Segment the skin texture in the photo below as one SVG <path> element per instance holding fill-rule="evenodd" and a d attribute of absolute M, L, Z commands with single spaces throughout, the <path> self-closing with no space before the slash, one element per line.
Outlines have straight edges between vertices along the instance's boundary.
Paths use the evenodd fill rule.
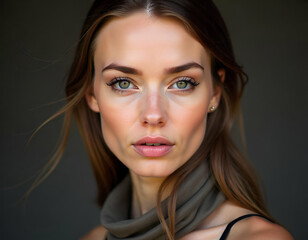
<path fill-rule="evenodd" d="M 210 57 L 198 41 L 194 40 L 177 22 L 170 19 L 161 19 L 150 17 L 140 13 L 123 19 L 114 20 L 104 27 L 98 35 L 94 60 L 95 65 L 94 92 L 93 104 L 89 104 L 94 111 L 100 112 L 102 123 L 102 129 L 105 141 L 114 154 L 131 170 L 138 175 L 146 177 L 165 177 L 169 175 L 186 162 L 199 147 L 204 136 L 208 109 L 210 105 L 218 105 L 217 99 L 214 94 L 210 69 Z M 132 149 L 132 144 L 145 136 L 162 136 L 175 144 L 172 150 L 164 157 L 148 159 L 138 154 Z M 106 84 L 116 77 L 129 77 L 134 83 L 129 89 L 116 92 Z M 125 74 L 117 70 L 105 70 L 102 74 L 102 69 L 112 63 L 137 68 L 143 75 Z M 188 89 L 184 91 L 177 89 L 173 86 L 182 77 L 191 77 L 200 84 L 194 89 Z M 204 71 L 198 68 L 192 68 L 177 74 L 165 74 L 166 69 L 181 65 L 190 62 L 195 62 L 204 67 Z"/>
<path fill-rule="evenodd" d="M 156 195 L 159 187 L 163 180 L 186 162 L 198 148 L 203 140 L 206 129 L 206 122 L 210 106 L 219 107 L 221 90 L 213 85 L 210 56 L 205 48 L 189 34 L 179 22 L 170 18 L 159 18 L 139 12 L 126 17 L 114 19 L 102 28 L 95 41 L 94 63 L 95 73 L 92 86 L 88 90 L 86 97 L 89 107 L 100 114 L 102 131 L 105 142 L 118 159 L 129 168 L 133 184 L 132 217 L 137 217 L 156 206 Z M 207 239 L 218 239 L 229 222 L 238 217 L 252 212 L 226 201 L 219 206 L 209 217 L 204 220 L 196 230 L 180 239 L 182 240 Z M 230 233 L 228 239 L 257 239 L 286 240 L 293 239 L 284 228 L 260 218 L 253 217 L 236 224 Z M 170 152 L 161 157 L 145 157 L 137 153 L 132 145 L 141 138 L 146 136 L 162 136 L 174 144 Z M 102 239 L 106 233 L 104 227 L 100 226 L 81 239 Z M 168 69 L 192 62 L 200 65 L 175 73 L 168 73 Z M 199 85 L 196 86 L 183 83 L 183 77 L 191 79 Z M 219 70 L 218 74 L 223 82 L 225 74 L 224 70 Z M 121 81 L 112 85 L 115 79 L 120 77 Z M 114 66 L 123 66 L 131 68 L 120 69 Z M 185 89 L 178 89 L 184 85 Z"/>
<path fill-rule="evenodd" d="M 94 58 L 95 71 L 93 88 L 89 92 L 87 99 L 90 107 L 93 111 L 100 113 L 103 136 L 108 146 L 118 159 L 130 169 L 137 201 L 141 207 L 140 211 L 143 213 L 155 206 L 155 197 L 161 182 L 169 175 L 185 163 L 199 147 L 204 137 L 209 106 L 218 106 L 220 97 L 220 89 L 214 89 L 212 81 L 210 56 L 198 41 L 188 34 L 184 28 L 176 20 L 150 17 L 143 13 L 137 13 L 125 18 L 116 19 L 108 23 L 100 32 L 97 37 Z M 132 144 L 146 136 L 160 136 L 165 138 L 174 145 L 169 153 L 162 157 L 144 157 L 135 151 Z M 103 70 L 111 64 L 124 66 L 136 69 L 137 73 L 130 74 L 114 69 Z M 196 63 L 202 67 L 193 67 L 178 73 L 167 73 L 170 69 L 189 63 Z M 128 85 L 128 89 L 121 89 L 119 84 L 108 86 L 117 77 L 128 78 L 131 83 L 123 82 Z M 186 89 L 179 89 L 177 82 L 183 85 L 183 77 L 188 78 L 195 82 L 198 86 L 187 83 Z"/>

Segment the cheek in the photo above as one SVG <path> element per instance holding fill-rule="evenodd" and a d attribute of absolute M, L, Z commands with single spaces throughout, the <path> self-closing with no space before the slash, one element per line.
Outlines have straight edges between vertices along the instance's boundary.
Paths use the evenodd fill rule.
<path fill-rule="evenodd" d="M 199 147 L 204 137 L 206 128 L 208 105 L 209 100 L 204 98 L 200 100 L 192 102 L 188 102 L 174 110 L 173 115 L 173 122 L 180 135 L 182 144 L 186 147 L 193 148 L 195 151 Z"/>
<path fill-rule="evenodd" d="M 132 106 L 127 105 L 120 102 L 109 101 L 106 99 L 102 99 L 99 101 L 99 105 L 101 120 L 101 124 L 103 136 L 106 143 L 109 148 L 118 156 L 117 151 L 122 151 L 124 149 L 129 131 L 136 122 L 135 111 L 132 111 Z"/>
<path fill-rule="evenodd" d="M 201 104 L 198 106 L 193 107 L 190 112 L 186 114 L 185 119 L 185 123 L 182 124 L 185 125 L 188 132 L 190 132 L 190 135 L 195 135 L 193 134 L 199 133 L 202 135 L 204 135 L 206 127 L 207 111 L 206 104 Z M 199 130 L 204 130 L 202 131 Z"/>

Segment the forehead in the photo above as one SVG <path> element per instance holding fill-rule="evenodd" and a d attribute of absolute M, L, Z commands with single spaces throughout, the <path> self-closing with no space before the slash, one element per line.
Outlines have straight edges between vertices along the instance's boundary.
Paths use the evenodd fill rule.
<path fill-rule="evenodd" d="M 184 61 L 196 61 L 201 63 L 208 60 L 209 56 L 203 46 L 195 39 L 190 35 L 182 23 L 175 19 L 170 17 L 160 17 L 150 16 L 145 13 L 139 12 L 125 17 L 121 17 L 115 18 L 106 24 L 100 31 L 95 41 L 95 47 L 94 60 L 104 64 L 115 61 L 143 61 L 149 58 L 154 64 L 156 60 L 168 62 L 171 64 L 178 64 Z"/>

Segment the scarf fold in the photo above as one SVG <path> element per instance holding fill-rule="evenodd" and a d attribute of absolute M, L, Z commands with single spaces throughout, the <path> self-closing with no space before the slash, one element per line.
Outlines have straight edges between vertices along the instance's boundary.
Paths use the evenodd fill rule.
<path fill-rule="evenodd" d="M 112 240 L 124 239 L 129 240 L 150 240 L 154 239 L 161 240 L 166 239 L 165 233 L 157 215 L 156 207 L 136 219 L 130 219 L 131 210 L 132 186 L 129 174 L 112 191 L 107 198 L 101 212 L 101 224 L 108 230 L 107 239 Z M 183 236 L 192 231 L 224 201 L 225 197 L 217 188 L 207 166 L 206 161 L 204 161 L 186 177 L 180 186 L 177 195 L 177 199 L 175 221 L 175 233 L 176 239 Z M 166 220 L 168 223 L 167 210 L 168 198 L 162 201 L 162 209 Z"/>

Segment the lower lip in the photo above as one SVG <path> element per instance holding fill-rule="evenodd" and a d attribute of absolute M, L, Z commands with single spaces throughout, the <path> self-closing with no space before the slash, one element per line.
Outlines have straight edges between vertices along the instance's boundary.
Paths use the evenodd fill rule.
<path fill-rule="evenodd" d="M 173 145 L 164 145 L 156 146 L 138 145 L 133 145 L 134 150 L 139 154 L 145 157 L 161 157 L 165 155 L 170 152 L 170 151 L 173 147 Z"/>

